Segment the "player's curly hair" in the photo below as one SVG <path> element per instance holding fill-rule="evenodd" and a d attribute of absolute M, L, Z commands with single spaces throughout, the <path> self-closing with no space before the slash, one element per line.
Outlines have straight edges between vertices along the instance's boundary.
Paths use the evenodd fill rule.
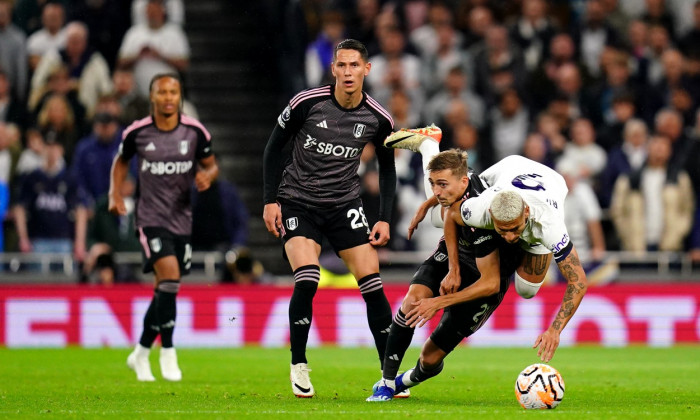
<path fill-rule="evenodd" d="M 428 164 L 427 170 L 431 172 L 433 171 L 450 170 L 452 174 L 458 177 L 467 176 L 468 172 L 468 154 L 466 151 L 458 149 L 451 149 L 439 153 L 432 158 Z"/>
<path fill-rule="evenodd" d="M 357 40 L 353 39 L 345 39 L 337 44 L 334 50 L 334 57 L 333 55 L 334 62 L 337 57 L 338 51 L 342 49 L 348 49 L 358 51 L 361 55 L 362 60 L 365 62 L 369 62 L 369 57 L 367 49 L 363 43 Z"/>

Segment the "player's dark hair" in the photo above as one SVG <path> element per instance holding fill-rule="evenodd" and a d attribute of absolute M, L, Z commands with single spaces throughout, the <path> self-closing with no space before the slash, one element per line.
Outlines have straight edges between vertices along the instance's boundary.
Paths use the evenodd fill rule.
<path fill-rule="evenodd" d="M 458 149 L 451 149 L 439 153 L 432 158 L 427 166 L 427 170 L 431 172 L 434 171 L 450 170 L 452 174 L 458 177 L 467 176 L 468 172 L 468 154 L 466 151 Z"/>
<path fill-rule="evenodd" d="M 153 86 L 155 83 L 157 81 L 164 78 L 172 78 L 176 80 L 177 80 L 180 85 L 181 91 L 182 93 L 182 81 L 178 73 L 170 72 L 168 73 L 160 73 L 155 75 L 151 80 L 149 86 L 149 94 L 151 93 Z"/>
<path fill-rule="evenodd" d="M 337 57 L 338 50 L 344 49 L 348 49 L 358 51 L 361 55 L 362 61 L 368 62 L 369 60 L 368 51 L 363 43 L 354 39 L 345 39 L 337 44 L 334 50 L 334 61 Z"/>

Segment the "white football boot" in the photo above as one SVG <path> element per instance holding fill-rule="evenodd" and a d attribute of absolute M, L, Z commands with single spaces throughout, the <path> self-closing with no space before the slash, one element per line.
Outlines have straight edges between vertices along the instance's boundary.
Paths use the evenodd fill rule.
<path fill-rule="evenodd" d="M 178 365 L 176 352 L 174 348 L 161 348 L 160 355 L 160 363 L 161 373 L 164 379 L 176 382 L 182 380 L 182 373 Z"/>
<path fill-rule="evenodd" d="M 299 398 L 312 398 L 315 394 L 315 390 L 310 380 L 309 373 L 311 371 L 306 363 L 290 364 L 291 371 L 290 374 L 290 379 L 294 395 Z"/>
<path fill-rule="evenodd" d="M 149 359 L 150 349 L 137 344 L 135 348 L 127 359 L 127 366 L 136 372 L 137 380 L 144 382 L 151 382 L 156 380 L 152 373 Z"/>
<path fill-rule="evenodd" d="M 412 129 L 401 129 L 388 136 L 384 141 L 384 146 L 388 148 L 394 148 L 410 150 L 414 152 L 418 152 L 422 143 L 427 140 L 435 142 L 439 144 L 442 137 L 442 133 L 441 129 L 433 124 L 422 128 Z"/>

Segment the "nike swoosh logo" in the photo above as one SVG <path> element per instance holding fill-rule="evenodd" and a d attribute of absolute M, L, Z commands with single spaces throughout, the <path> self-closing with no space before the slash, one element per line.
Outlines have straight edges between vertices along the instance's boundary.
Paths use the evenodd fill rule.
<path fill-rule="evenodd" d="M 387 142 L 385 146 L 389 147 L 396 143 L 408 138 L 412 136 L 414 134 L 407 134 L 407 135 L 401 138 L 392 140 L 392 141 Z"/>
<path fill-rule="evenodd" d="M 304 393 L 308 393 L 310 392 L 310 388 L 304 388 L 295 383 L 294 382 L 294 386 L 298 389 Z"/>

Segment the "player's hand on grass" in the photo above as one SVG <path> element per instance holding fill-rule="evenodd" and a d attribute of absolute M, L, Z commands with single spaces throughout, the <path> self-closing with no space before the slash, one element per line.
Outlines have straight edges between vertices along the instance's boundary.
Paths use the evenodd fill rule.
<path fill-rule="evenodd" d="M 539 347 L 538 352 L 538 357 L 540 357 L 543 362 L 547 363 L 552 359 L 555 352 L 558 347 L 560 340 L 560 333 L 550 327 L 545 331 L 538 336 L 533 346 L 533 348 Z"/>
<path fill-rule="evenodd" d="M 374 225 L 369 237 L 370 244 L 374 246 L 383 246 L 387 244 L 390 238 L 390 228 L 388 223 L 383 221 L 379 221 Z"/>
<path fill-rule="evenodd" d="M 445 277 L 441 282 L 440 287 L 440 295 L 444 295 L 451 294 L 457 292 L 461 283 L 461 277 L 460 273 L 450 270 Z"/>
<path fill-rule="evenodd" d="M 426 298 L 410 304 L 415 306 L 406 315 L 406 324 L 413 328 L 419 327 L 423 327 L 441 308 L 436 298 Z"/>
<path fill-rule="evenodd" d="M 127 214 L 126 207 L 122 196 L 117 194 L 109 194 L 109 201 L 108 208 L 109 212 L 122 216 Z"/>
<path fill-rule="evenodd" d="M 279 238 L 282 227 L 282 218 L 281 211 L 280 207 L 278 203 L 269 203 L 264 206 L 263 218 L 266 226 L 267 230 L 271 233 L 276 237 Z"/>

